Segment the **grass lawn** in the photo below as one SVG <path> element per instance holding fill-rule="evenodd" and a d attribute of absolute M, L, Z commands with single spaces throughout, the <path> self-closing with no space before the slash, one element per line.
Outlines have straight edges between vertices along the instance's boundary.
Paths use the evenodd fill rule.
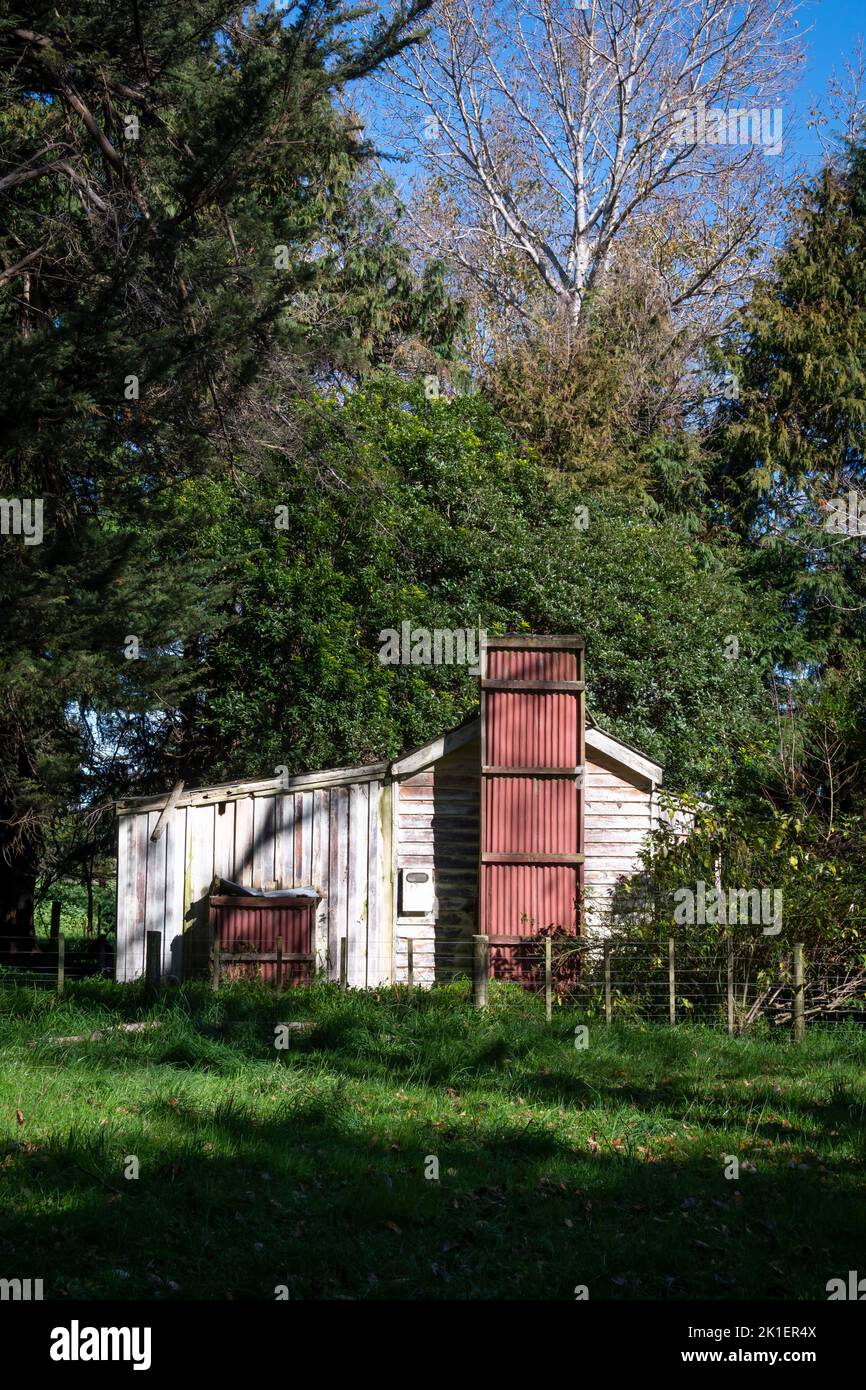
<path fill-rule="evenodd" d="M 64 999 L 28 990 L 0 991 L 0 1277 L 43 1278 L 46 1298 L 274 1299 L 275 1286 L 286 1285 L 292 1298 L 574 1298 L 578 1284 L 594 1299 L 824 1299 L 826 1280 L 866 1268 L 866 1029 L 812 1027 L 802 1047 L 781 1035 L 735 1040 L 707 1027 L 589 1023 L 589 1048 L 574 1049 L 576 1014 L 560 1009 L 546 1026 L 541 1003 L 513 986 L 493 986 L 487 1013 L 473 1011 L 463 985 L 424 993 L 347 994 L 326 985 L 281 996 L 237 985 L 214 995 L 203 985 L 187 985 L 149 1007 L 137 988 L 89 980 L 70 986 Z M 78 1043 L 52 1040 L 114 1025 L 125 1020 L 158 1021 L 160 1027 Z M 313 1030 L 291 1032 L 288 1050 L 274 1049 L 274 1024 L 313 1019 Z M 724 1155 L 739 1155 L 740 1177 L 726 1180 Z M 123 1176 L 130 1154 L 140 1162 L 138 1179 Z"/>

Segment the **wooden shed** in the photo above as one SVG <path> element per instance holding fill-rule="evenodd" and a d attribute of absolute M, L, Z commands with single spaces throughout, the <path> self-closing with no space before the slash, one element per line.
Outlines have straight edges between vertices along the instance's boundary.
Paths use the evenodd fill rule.
<path fill-rule="evenodd" d="M 525 937 L 550 924 L 591 932 L 618 880 L 636 872 L 645 835 L 658 824 L 662 767 L 601 729 L 585 714 L 582 641 L 571 638 L 489 638 L 482 655 L 482 716 L 390 763 L 187 789 L 169 805 L 165 796 L 118 802 L 118 862 L 117 979 L 134 980 L 144 973 L 146 932 L 161 934 L 163 975 L 179 979 L 205 970 L 210 949 L 209 900 L 221 879 L 256 889 L 309 889 L 317 895 L 313 946 L 319 971 L 338 979 L 343 941 L 348 985 L 362 987 L 405 980 L 410 937 L 417 983 L 432 982 L 439 953 L 483 928 Z M 152 838 L 161 816 L 161 835 Z"/>

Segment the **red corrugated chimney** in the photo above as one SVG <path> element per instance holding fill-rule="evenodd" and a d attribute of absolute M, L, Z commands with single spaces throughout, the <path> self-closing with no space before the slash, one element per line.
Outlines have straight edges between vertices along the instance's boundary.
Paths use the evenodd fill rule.
<path fill-rule="evenodd" d="M 481 792 L 480 932 L 494 939 L 536 935 L 544 927 L 579 931 L 583 883 L 583 783 L 585 712 L 584 641 L 574 637 L 507 636 L 486 638 L 481 656 Z"/>

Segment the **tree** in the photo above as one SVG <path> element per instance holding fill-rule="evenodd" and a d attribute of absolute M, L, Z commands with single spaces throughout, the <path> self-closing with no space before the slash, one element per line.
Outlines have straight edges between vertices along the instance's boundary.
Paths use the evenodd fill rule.
<path fill-rule="evenodd" d="M 783 142 L 781 96 L 796 73 L 799 57 L 792 0 L 725 0 L 712 5 L 671 0 L 544 0 L 537 6 L 525 0 L 447 0 L 435 9 L 429 39 L 388 66 L 387 84 L 398 100 L 390 128 L 428 179 L 416 208 L 421 244 L 441 250 L 476 289 L 485 349 L 498 337 L 519 334 L 540 317 L 577 328 L 592 290 L 600 288 L 624 246 L 664 277 L 671 309 L 717 330 L 750 274 L 759 238 L 768 243 L 774 203 L 779 197 L 775 171 Z"/>
<path fill-rule="evenodd" d="M 605 286 L 588 298 L 579 328 L 566 333 L 538 330 L 520 341 L 503 343 L 481 375 L 482 382 L 517 438 L 534 449 L 551 469 L 571 475 L 580 487 L 651 495 L 657 485 L 655 459 L 659 452 L 690 459 L 696 476 L 699 472 L 700 438 L 686 429 L 690 394 L 695 391 L 684 360 L 689 346 L 671 318 L 663 286 L 636 266 L 618 262 Z"/>
<path fill-rule="evenodd" d="M 69 2 L 5 9 L 0 19 L 0 197 L 0 318 L 0 485 L 3 493 L 0 757 L 0 933 L 30 932 L 34 887 L 47 828 L 104 779 L 105 758 L 128 774 L 129 752 L 149 739 L 159 748 L 171 732 L 153 710 L 196 706 L 204 652 L 220 601 L 218 564 L 202 569 L 188 535 L 176 529 L 173 490 L 205 472 L 237 469 L 242 450 L 261 440 L 301 389 L 333 372 L 351 346 L 353 363 L 413 317 L 405 280 L 374 272 L 370 255 L 345 256 L 341 241 L 355 177 L 371 152 L 333 97 L 408 43 L 426 0 L 414 0 L 364 35 L 360 13 L 334 0 L 308 0 L 287 12 L 217 3 L 87 4 Z M 282 364 L 267 397 L 253 391 L 265 363 Z M 365 344 L 351 338 L 362 300 L 371 324 Z M 435 282 L 418 290 L 429 318 L 437 315 Z M 381 307 L 396 288 L 402 296 L 398 315 Z M 21 527 L 31 505 L 40 512 L 40 526 Z"/>
<path fill-rule="evenodd" d="M 482 394 L 428 399 L 422 387 L 385 374 L 345 400 L 311 403 L 305 451 L 309 466 L 260 480 L 242 499 L 231 480 L 191 484 L 185 502 L 203 563 L 219 556 L 235 577 L 226 622 L 208 648 L 208 675 L 196 728 L 195 774 L 204 781 L 372 761 L 420 745 L 477 709 L 477 680 L 464 665 L 393 665 L 380 663 L 381 633 L 407 623 L 430 630 L 485 627 L 491 631 L 579 632 L 587 637 L 591 709 L 605 725 L 665 763 L 671 780 L 726 800 L 739 792 L 748 754 L 774 736 L 774 722 L 766 696 L 778 615 L 771 604 L 758 605 L 723 552 L 712 553 L 691 536 L 688 525 L 632 501 L 602 501 L 563 485 L 515 448 L 506 428 Z M 739 633 L 736 653 L 726 639 Z"/>
<path fill-rule="evenodd" d="M 866 149 L 853 145 L 842 167 L 830 164 L 805 190 L 774 274 L 760 283 L 741 320 L 727 340 L 728 361 L 738 385 L 738 396 L 723 413 L 718 465 L 710 482 L 720 521 L 754 545 L 751 569 L 757 582 L 781 595 L 791 618 L 790 632 L 796 643 L 786 655 L 789 670 L 801 667 L 815 675 L 831 669 L 842 673 L 852 647 L 862 653 L 866 636 L 866 463 L 863 456 L 866 421 L 866 331 L 862 311 L 866 289 Z"/>

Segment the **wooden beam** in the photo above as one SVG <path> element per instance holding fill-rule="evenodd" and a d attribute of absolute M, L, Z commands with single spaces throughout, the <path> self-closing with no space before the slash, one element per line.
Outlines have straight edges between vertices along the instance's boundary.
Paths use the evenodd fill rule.
<path fill-rule="evenodd" d="M 536 864 L 569 865 L 580 865 L 584 859 L 584 855 L 580 853 L 559 853 L 491 852 L 482 852 L 481 857 L 482 863 L 499 864 L 519 864 L 532 865 Z"/>
<path fill-rule="evenodd" d="M 558 693 L 579 694 L 584 692 L 586 684 L 582 681 L 556 680 L 537 680 L 501 678 L 482 679 L 481 685 L 483 689 L 505 691 L 547 693 Z"/>
<path fill-rule="evenodd" d="M 157 842 L 165 831 L 169 815 L 175 808 L 184 788 L 184 780 L 180 779 L 174 785 L 166 800 L 150 838 L 152 842 Z"/>
<path fill-rule="evenodd" d="M 492 637 L 488 635 L 485 644 L 488 650 L 514 648 L 525 650 L 582 650 L 585 646 L 585 640 L 579 637 L 569 636 L 508 635 Z"/>
<path fill-rule="evenodd" d="M 573 778 L 582 776 L 584 769 L 578 766 L 558 768 L 531 766 L 524 767 L 510 766 L 484 765 L 482 769 L 482 773 L 499 776 L 520 776 Z"/>

